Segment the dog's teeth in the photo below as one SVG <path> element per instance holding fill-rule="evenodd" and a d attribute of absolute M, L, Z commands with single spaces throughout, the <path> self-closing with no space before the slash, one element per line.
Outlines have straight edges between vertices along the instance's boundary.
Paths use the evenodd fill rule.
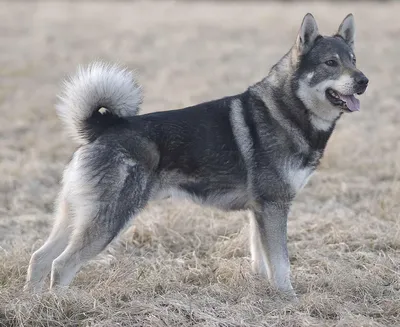
<path fill-rule="evenodd" d="M 334 90 L 329 90 L 330 95 L 336 98 L 340 98 L 339 97 L 336 92 L 332 91 Z"/>

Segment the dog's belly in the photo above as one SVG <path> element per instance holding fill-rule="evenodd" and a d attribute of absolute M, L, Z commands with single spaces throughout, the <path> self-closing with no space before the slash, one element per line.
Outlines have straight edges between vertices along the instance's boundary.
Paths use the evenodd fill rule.
<path fill-rule="evenodd" d="M 213 188 L 208 185 L 205 187 L 199 184 L 186 184 L 174 187 L 170 187 L 157 191 L 151 198 L 151 200 L 172 198 L 175 199 L 188 199 L 198 204 L 210 206 L 229 211 L 232 210 L 241 210 L 248 209 L 250 201 L 247 193 L 245 187 L 231 188 Z"/>

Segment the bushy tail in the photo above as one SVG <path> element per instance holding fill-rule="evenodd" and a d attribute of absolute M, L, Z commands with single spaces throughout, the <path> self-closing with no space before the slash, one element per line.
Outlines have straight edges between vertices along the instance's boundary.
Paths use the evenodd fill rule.
<path fill-rule="evenodd" d="M 70 135 L 80 144 L 85 144 L 95 139 L 104 130 L 109 126 L 119 121 L 116 117 L 126 117 L 136 115 L 142 100 L 142 93 L 141 88 L 136 82 L 132 72 L 118 66 L 99 62 L 94 62 L 85 68 L 80 67 L 75 75 L 65 81 L 63 91 L 59 98 L 59 102 L 56 107 L 57 112 L 61 120 L 65 124 Z M 108 113 L 102 115 L 98 110 L 104 107 Z"/>

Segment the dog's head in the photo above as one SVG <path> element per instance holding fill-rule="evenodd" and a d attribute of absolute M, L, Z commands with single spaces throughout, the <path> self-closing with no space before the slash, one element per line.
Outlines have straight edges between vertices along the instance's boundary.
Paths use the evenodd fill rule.
<path fill-rule="evenodd" d="M 307 108 L 320 118 L 328 120 L 337 116 L 342 112 L 352 112 L 360 110 L 360 101 L 354 96 L 364 93 L 368 84 L 368 79 L 356 66 L 356 57 L 354 53 L 354 46 L 355 28 L 353 15 L 349 14 L 342 22 L 337 32 L 334 36 L 321 36 L 314 18 L 311 14 L 307 14 L 304 18 L 298 35 L 294 51 L 297 63 L 297 74 L 298 85 L 297 94 Z"/>

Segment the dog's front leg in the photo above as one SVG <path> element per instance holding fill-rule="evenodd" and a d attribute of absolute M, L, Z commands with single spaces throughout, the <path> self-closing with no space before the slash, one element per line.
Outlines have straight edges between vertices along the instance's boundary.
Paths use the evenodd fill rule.
<path fill-rule="evenodd" d="M 290 265 L 287 247 L 287 218 L 290 206 L 290 203 L 277 203 L 264 203 L 260 210 L 255 210 L 251 227 L 251 242 L 252 258 L 257 260 L 253 265 L 253 269 L 257 272 L 261 273 L 266 272 L 272 286 L 279 290 L 293 294 L 294 292 L 290 280 Z"/>

